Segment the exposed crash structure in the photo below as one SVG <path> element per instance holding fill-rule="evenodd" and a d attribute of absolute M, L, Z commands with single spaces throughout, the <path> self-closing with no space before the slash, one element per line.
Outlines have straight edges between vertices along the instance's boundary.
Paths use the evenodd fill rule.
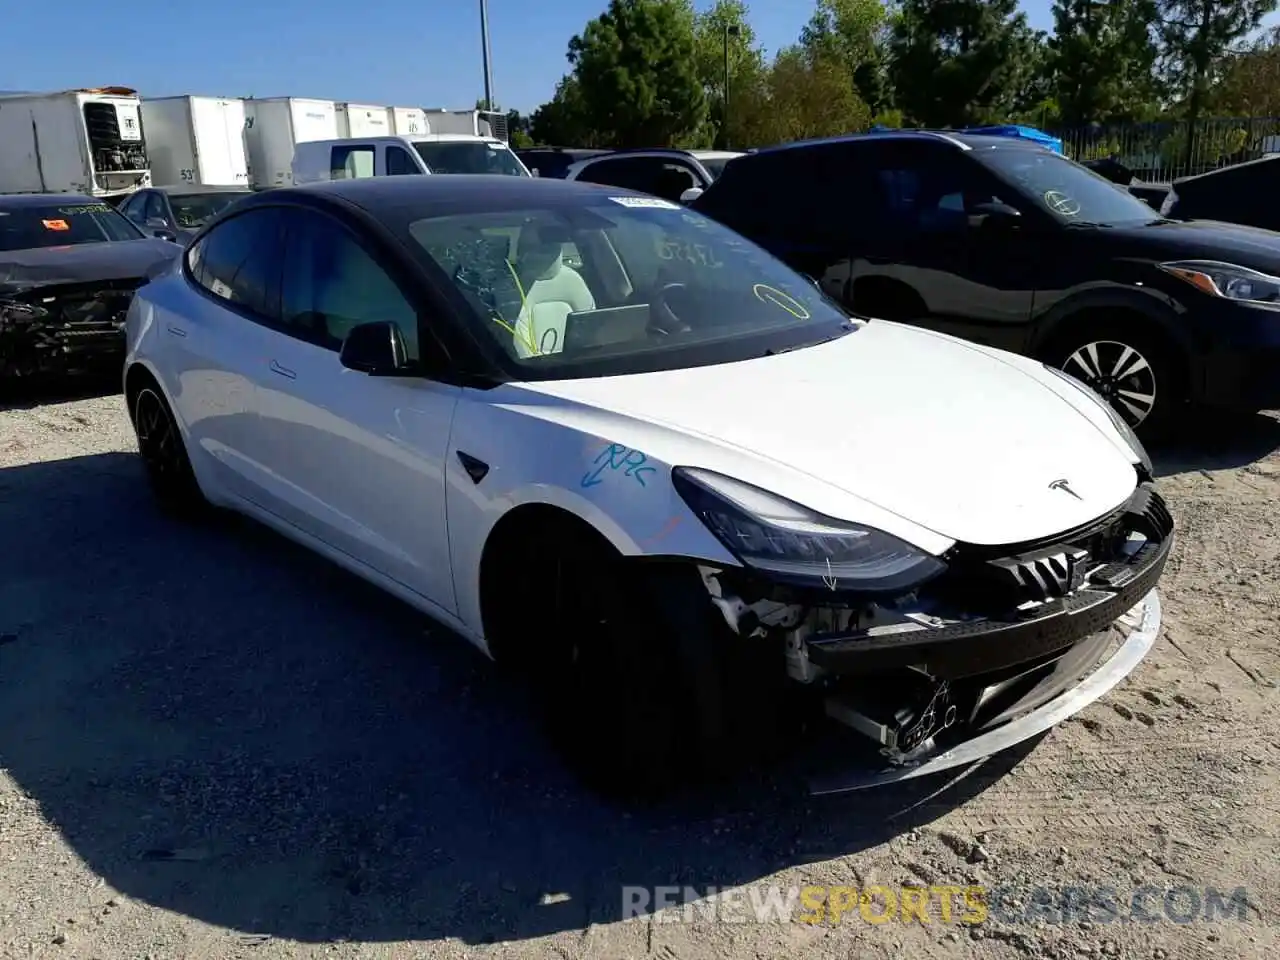
<path fill-rule="evenodd" d="M 110 206 L 87 197 L 12 196 L 0 199 L 0 380 L 86 372 L 104 365 L 119 365 L 124 353 L 123 326 L 134 293 L 154 268 L 170 261 L 180 250 L 179 246 L 142 234 Z"/>
<path fill-rule="evenodd" d="M 876 595 L 842 593 L 834 576 L 822 588 L 783 586 L 742 569 L 701 567 L 703 581 L 729 627 L 741 637 L 781 638 L 789 678 L 816 691 L 825 716 L 862 735 L 881 759 L 866 768 L 813 784 L 815 792 L 842 792 L 932 773 L 980 759 L 1041 732 L 1106 692 L 1129 673 L 1150 647 L 1160 619 L 1156 587 L 1173 543 L 1174 518 L 1146 475 L 1125 504 L 1086 526 L 1037 542 L 1001 547 L 957 545 L 923 573 L 924 580 L 897 591 L 890 585 Z M 697 512 L 714 528 L 733 522 L 720 503 Z"/>

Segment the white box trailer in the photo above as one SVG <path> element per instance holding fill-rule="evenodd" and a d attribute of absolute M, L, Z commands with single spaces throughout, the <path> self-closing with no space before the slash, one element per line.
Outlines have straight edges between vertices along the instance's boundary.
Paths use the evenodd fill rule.
<path fill-rule="evenodd" d="M 152 183 L 138 96 L 130 87 L 104 87 L 47 93 L 0 95 L 0 193 L 76 192 L 103 198 L 118 198 Z"/>
<path fill-rule="evenodd" d="M 387 107 L 352 103 L 337 103 L 336 108 L 339 137 L 364 138 L 391 134 L 391 122 Z"/>
<path fill-rule="evenodd" d="M 340 138 L 336 106 L 332 100 L 280 97 L 278 98 L 246 99 L 245 139 L 248 152 L 250 181 L 252 186 L 259 189 L 291 185 L 293 153 L 297 143 Z"/>
<path fill-rule="evenodd" d="M 428 108 L 423 111 L 431 134 L 460 133 L 476 136 L 492 136 L 493 132 L 489 123 L 482 112 L 478 110 L 450 110 L 442 108 Z"/>
<path fill-rule="evenodd" d="M 184 184 L 208 186 L 247 186 L 249 182 L 247 152 L 245 142 L 245 105 L 243 99 L 200 96 L 174 96 L 142 100 L 142 113 L 153 184 L 165 186 Z"/>
<path fill-rule="evenodd" d="M 421 108 L 411 107 L 390 107 L 389 111 L 391 118 L 391 134 L 399 136 L 420 135 L 432 132 L 429 128 L 425 112 Z"/>

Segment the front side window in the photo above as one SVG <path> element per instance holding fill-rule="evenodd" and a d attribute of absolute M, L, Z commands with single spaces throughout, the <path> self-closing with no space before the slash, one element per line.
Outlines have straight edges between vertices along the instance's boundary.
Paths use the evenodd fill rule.
<path fill-rule="evenodd" d="M 1117 224 L 1147 223 L 1157 218 L 1153 210 L 1123 187 L 1058 154 L 1048 151 L 1020 149 L 991 149 L 979 155 L 980 162 L 1018 190 L 1036 205 L 1062 223 Z"/>
<path fill-rule="evenodd" d="M 888 158 L 875 171 L 874 183 L 889 226 L 930 233 L 947 233 L 967 231 L 971 224 L 970 217 L 978 212 L 982 204 L 1001 203 L 1008 204 L 1009 197 L 997 195 L 994 188 L 999 185 L 981 171 L 951 157 L 932 153 Z"/>
<path fill-rule="evenodd" d="M 277 281 L 280 269 L 281 217 L 278 210 L 266 208 L 249 211 L 215 226 L 187 251 L 187 265 L 193 279 L 213 295 L 268 322 L 276 320 Z"/>
<path fill-rule="evenodd" d="M 414 143 L 414 147 L 431 173 L 436 174 L 488 174 L 529 176 L 516 157 L 505 144 L 495 141 L 434 141 Z"/>
<path fill-rule="evenodd" d="M 772 334 L 797 337 L 794 346 L 829 338 L 847 327 L 848 318 L 809 281 L 737 234 L 679 205 L 654 198 L 603 194 L 576 205 L 436 217 L 412 222 L 408 231 L 470 305 L 474 322 L 534 377 L 572 376 L 576 365 L 602 359 L 634 358 L 637 370 L 680 364 L 672 353 L 713 344 L 732 345 L 724 354 L 757 355 Z"/>
<path fill-rule="evenodd" d="M 387 174 L 392 176 L 401 175 L 417 175 L 421 172 L 408 153 L 403 149 L 397 146 L 387 146 L 385 156 L 386 170 Z"/>
<path fill-rule="evenodd" d="M 119 211 L 104 203 L 68 201 L 64 203 L 32 205 L 17 205 L 0 209 L 0 251 L 8 251 L 96 243 L 136 240 L 144 235 Z"/>
<path fill-rule="evenodd" d="M 288 215 L 287 243 L 281 280 L 280 315 L 284 330 L 294 336 L 335 351 L 340 350 L 351 328 L 369 322 L 392 322 L 400 329 L 409 359 L 419 359 L 417 312 L 394 281 L 345 229 L 321 214 L 304 211 L 291 211 Z"/>

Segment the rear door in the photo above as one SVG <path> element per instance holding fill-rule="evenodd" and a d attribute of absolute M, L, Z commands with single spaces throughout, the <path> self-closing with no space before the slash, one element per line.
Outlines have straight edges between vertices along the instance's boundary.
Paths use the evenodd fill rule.
<path fill-rule="evenodd" d="M 254 406 L 256 392 L 253 377 L 275 334 L 266 325 L 275 322 L 282 223 L 275 208 L 256 208 L 229 218 L 208 231 L 185 255 L 196 294 L 168 301 L 163 284 L 157 286 L 152 298 L 158 310 L 160 333 L 176 383 L 168 387 L 178 414 L 188 426 L 192 442 L 207 454 L 225 490 L 256 503 L 264 483 L 261 466 L 253 450 L 257 439 Z"/>
<path fill-rule="evenodd" d="M 817 281 L 824 291 L 838 299 L 845 300 L 852 238 L 859 221 L 850 212 L 857 207 L 857 177 L 851 176 L 849 152 L 840 145 L 821 148 L 788 149 L 734 160 L 710 189 L 691 204 L 694 209 L 708 215 L 759 244 L 792 267 Z"/>

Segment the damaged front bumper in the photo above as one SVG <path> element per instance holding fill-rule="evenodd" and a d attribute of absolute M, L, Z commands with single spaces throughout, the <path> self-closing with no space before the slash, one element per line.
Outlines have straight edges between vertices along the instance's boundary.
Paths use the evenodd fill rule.
<path fill-rule="evenodd" d="M 125 319 L 133 294 L 144 278 L 41 285 L 19 291 L 0 291 L 0 379 L 83 372 L 121 362 L 125 351 Z"/>
<path fill-rule="evenodd" d="M 1037 735 L 1096 700 L 1132 671 L 1151 647 L 1160 626 L 1160 606 L 1156 588 L 1173 544 L 1173 518 L 1151 483 L 1145 481 L 1120 508 L 1082 528 L 1040 542 L 1000 548 L 958 545 L 945 556 L 947 571 L 903 597 L 869 599 L 788 593 L 739 579 L 732 572 L 703 570 L 703 580 L 730 628 L 746 641 L 769 638 L 782 643 L 786 673 L 821 702 L 821 714 L 855 736 L 848 752 L 858 769 L 824 777 L 811 785 L 816 794 L 854 790 L 917 777 L 968 764 Z"/>

